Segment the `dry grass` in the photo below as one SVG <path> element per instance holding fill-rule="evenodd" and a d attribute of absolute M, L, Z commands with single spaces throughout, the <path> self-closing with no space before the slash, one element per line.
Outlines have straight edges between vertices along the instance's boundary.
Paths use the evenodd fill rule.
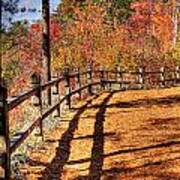
<path fill-rule="evenodd" d="M 172 89 L 133 91 L 110 93 L 104 93 L 97 97 L 91 97 L 85 102 L 81 102 L 75 106 L 75 109 L 61 119 L 60 125 L 50 132 L 46 132 L 45 142 L 40 146 L 38 151 L 30 151 L 28 154 L 31 160 L 21 169 L 27 179 L 31 180 L 36 179 L 61 179 L 65 180 L 78 179 L 90 179 L 94 180 L 102 179 L 106 180 L 111 179 L 115 180 L 122 179 L 128 180 L 135 179 L 145 179 L 149 180 L 162 179 L 172 180 L 180 179 L 180 88 L 170 88 Z"/>

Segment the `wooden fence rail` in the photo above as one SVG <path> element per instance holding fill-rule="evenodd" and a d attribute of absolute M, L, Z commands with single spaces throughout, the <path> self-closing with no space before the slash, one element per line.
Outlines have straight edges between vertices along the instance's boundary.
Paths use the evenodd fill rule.
<path fill-rule="evenodd" d="M 65 69 L 61 76 L 54 76 L 52 80 L 44 84 L 41 84 L 41 77 L 35 73 L 32 77 L 32 89 L 17 96 L 8 98 L 7 95 L 7 88 L 3 86 L 0 86 L 0 136 L 4 138 L 6 148 L 0 152 L 0 166 L 4 167 L 5 173 L 4 178 L 9 179 L 11 172 L 10 164 L 11 154 L 17 150 L 36 127 L 40 127 L 40 134 L 43 138 L 43 120 L 57 110 L 59 117 L 60 115 L 60 107 L 65 100 L 67 105 L 70 109 L 72 106 L 72 96 L 76 94 L 81 98 L 83 90 L 87 90 L 88 94 L 91 95 L 94 93 L 94 87 L 98 86 L 102 90 L 113 90 L 113 85 L 120 90 L 133 89 L 142 89 L 146 88 L 146 76 L 155 74 L 159 76 L 158 81 L 160 87 L 166 87 L 166 83 L 170 81 L 176 86 L 180 81 L 180 70 L 178 66 L 173 70 L 166 70 L 165 68 L 161 68 L 157 71 L 146 71 L 142 68 L 138 68 L 137 71 L 125 71 L 118 67 L 114 70 L 107 70 L 103 68 L 96 69 L 92 69 L 89 65 L 87 71 L 81 72 L 79 68 L 74 72 L 70 72 L 68 68 Z M 28 129 L 22 132 L 19 132 L 11 138 L 9 136 L 9 112 L 20 105 L 27 100 L 36 96 L 36 102 L 33 104 L 40 107 L 40 116 L 35 119 Z M 49 107 L 43 110 L 43 92 L 51 88 L 55 88 L 55 89 L 51 96 L 58 95 L 58 102 L 54 103 Z M 63 82 L 65 92 L 66 93 L 62 94 L 59 84 Z M 72 78 L 75 82 L 75 89 L 72 88 L 71 82 Z M 167 78 L 166 75 L 168 73 L 172 73 L 173 77 Z M 86 84 L 82 83 L 82 77 L 84 77 L 87 82 Z M 132 81 L 131 76 L 133 76 L 133 80 Z M 132 88 L 129 87 L 132 86 Z"/>

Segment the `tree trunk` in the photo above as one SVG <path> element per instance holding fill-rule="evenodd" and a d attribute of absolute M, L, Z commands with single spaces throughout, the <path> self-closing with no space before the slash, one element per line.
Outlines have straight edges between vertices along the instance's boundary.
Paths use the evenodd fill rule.
<path fill-rule="evenodd" d="M 50 19 L 49 4 L 49 0 L 42 0 L 42 7 L 43 25 L 43 57 L 43 83 L 47 82 L 51 80 L 51 62 L 50 45 Z M 47 97 L 45 94 L 45 99 L 47 99 L 48 106 L 49 105 L 51 105 L 51 89 L 49 89 L 47 93 Z"/>
<path fill-rule="evenodd" d="M 2 43 L 0 45 L 0 85 L 2 85 Z M 2 38 L 1 39 L 2 33 L 1 35 L 2 31 L 1 33 L 2 29 L 2 3 L 0 0 L 0 42 L 2 42 Z"/>

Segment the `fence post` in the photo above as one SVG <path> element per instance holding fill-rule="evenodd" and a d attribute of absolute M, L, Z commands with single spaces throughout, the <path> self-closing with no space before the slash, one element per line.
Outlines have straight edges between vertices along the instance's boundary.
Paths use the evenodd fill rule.
<path fill-rule="evenodd" d="M 180 79 L 180 70 L 179 66 L 176 66 L 175 73 L 175 85 L 179 83 Z"/>
<path fill-rule="evenodd" d="M 89 95 L 92 95 L 93 94 L 92 89 L 92 66 L 90 65 L 88 65 L 87 71 L 87 75 L 88 87 L 88 91 Z"/>
<path fill-rule="evenodd" d="M 35 73 L 35 75 L 34 73 L 31 77 L 31 81 L 32 87 L 33 88 L 37 89 L 36 97 L 38 100 L 38 102 L 33 100 L 34 107 L 35 106 L 39 106 L 40 110 L 40 114 L 42 117 L 43 111 L 42 99 L 42 95 L 41 92 L 42 94 L 41 83 L 41 79 L 40 75 Z M 42 137 L 42 139 L 44 139 L 43 132 L 43 123 L 41 119 L 40 126 L 40 134 Z"/>
<path fill-rule="evenodd" d="M 80 89 L 81 87 L 81 83 L 80 72 L 80 68 L 78 66 L 77 71 L 77 85 L 78 87 L 76 88 Z M 81 100 L 82 95 L 80 90 L 79 93 L 79 97 Z"/>
<path fill-rule="evenodd" d="M 60 93 L 59 89 L 59 85 L 58 81 L 55 85 L 54 89 L 52 93 L 53 95 L 57 95 L 58 97 L 58 101 L 60 101 Z M 56 73 L 58 74 L 54 74 L 52 77 L 52 80 L 57 80 L 59 77 L 59 73 Z M 60 117 L 60 104 L 57 109 L 57 117 Z"/>
<path fill-rule="evenodd" d="M 4 136 L 4 137 L 6 148 L 4 156 L 4 160 L 3 167 L 5 171 L 5 179 L 9 180 L 11 175 L 11 168 L 10 164 L 11 160 L 10 151 L 10 146 L 9 129 L 9 118 L 7 96 L 8 98 L 7 88 L 5 86 L 1 85 L 0 86 L 0 126 L 0 135 Z"/>
<path fill-rule="evenodd" d="M 110 90 L 111 92 L 112 87 L 111 78 L 110 74 L 111 76 L 111 70 L 106 69 L 106 73 L 107 81 L 109 81 L 107 84 L 107 90 Z"/>
<path fill-rule="evenodd" d="M 55 95 L 59 95 L 59 91 L 57 90 L 59 90 L 58 83 L 56 83 L 53 90 L 52 94 Z M 53 80 L 57 80 L 58 78 L 58 73 L 55 74 L 54 73 L 51 79 Z"/>
<path fill-rule="evenodd" d="M 122 75 L 121 68 L 122 67 L 118 66 L 116 68 L 116 80 L 120 85 L 120 91 L 122 89 L 123 85 L 122 81 L 123 83 Z"/>
<path fill-rule="evenodd" d="M 71 108 L 71 92 L 70 81 L 69 72 L 69 68 L 67 67 L 66 66 L 64 70 L 64 74 L 65 86 L 64 84 L 65 88 L 65 96 L 67 96 L 66 100 L 68 100 L 66 102 L 70 110 Z"/>
<path fill-rule="evenodd" d="M 104 90 L 105 90 L 105 84 L 104 79 L 105 81 L 105 75 L 104 68 L 102 67 L 100 67 L 100 77 L 101 89 Z"/>
<path fill-rule="evenodd" d="M 163 87 L 165 86 L 165 71 L 164 67 L 161 67 L 160 70 L 160 86 Z"/>
<path fill-rule="evenodd" d="M 144 69 L 141 67 L 139 67 L 138 70 L 138 82 L 140 85 L 140 89 L 143 89 L 144 87 Z"/>

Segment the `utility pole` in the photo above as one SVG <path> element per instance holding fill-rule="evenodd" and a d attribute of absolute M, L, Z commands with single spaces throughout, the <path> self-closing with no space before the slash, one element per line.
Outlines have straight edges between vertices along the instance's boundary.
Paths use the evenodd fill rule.
<path fill-rule="evenodd" d="M 49 0 L 42 0 L 42 7 L 43 25 L 43 57 L 43 72 L 44 70 L 43 77 L 43 83 L 47 82 L 51 80 L 51 61 L 50 44 L 50 15 Z M 48 105 L 51 105 L 51 89 L 48 89 L 47 96 L 48 97 L 44 97 L 48 99 Z"/>

